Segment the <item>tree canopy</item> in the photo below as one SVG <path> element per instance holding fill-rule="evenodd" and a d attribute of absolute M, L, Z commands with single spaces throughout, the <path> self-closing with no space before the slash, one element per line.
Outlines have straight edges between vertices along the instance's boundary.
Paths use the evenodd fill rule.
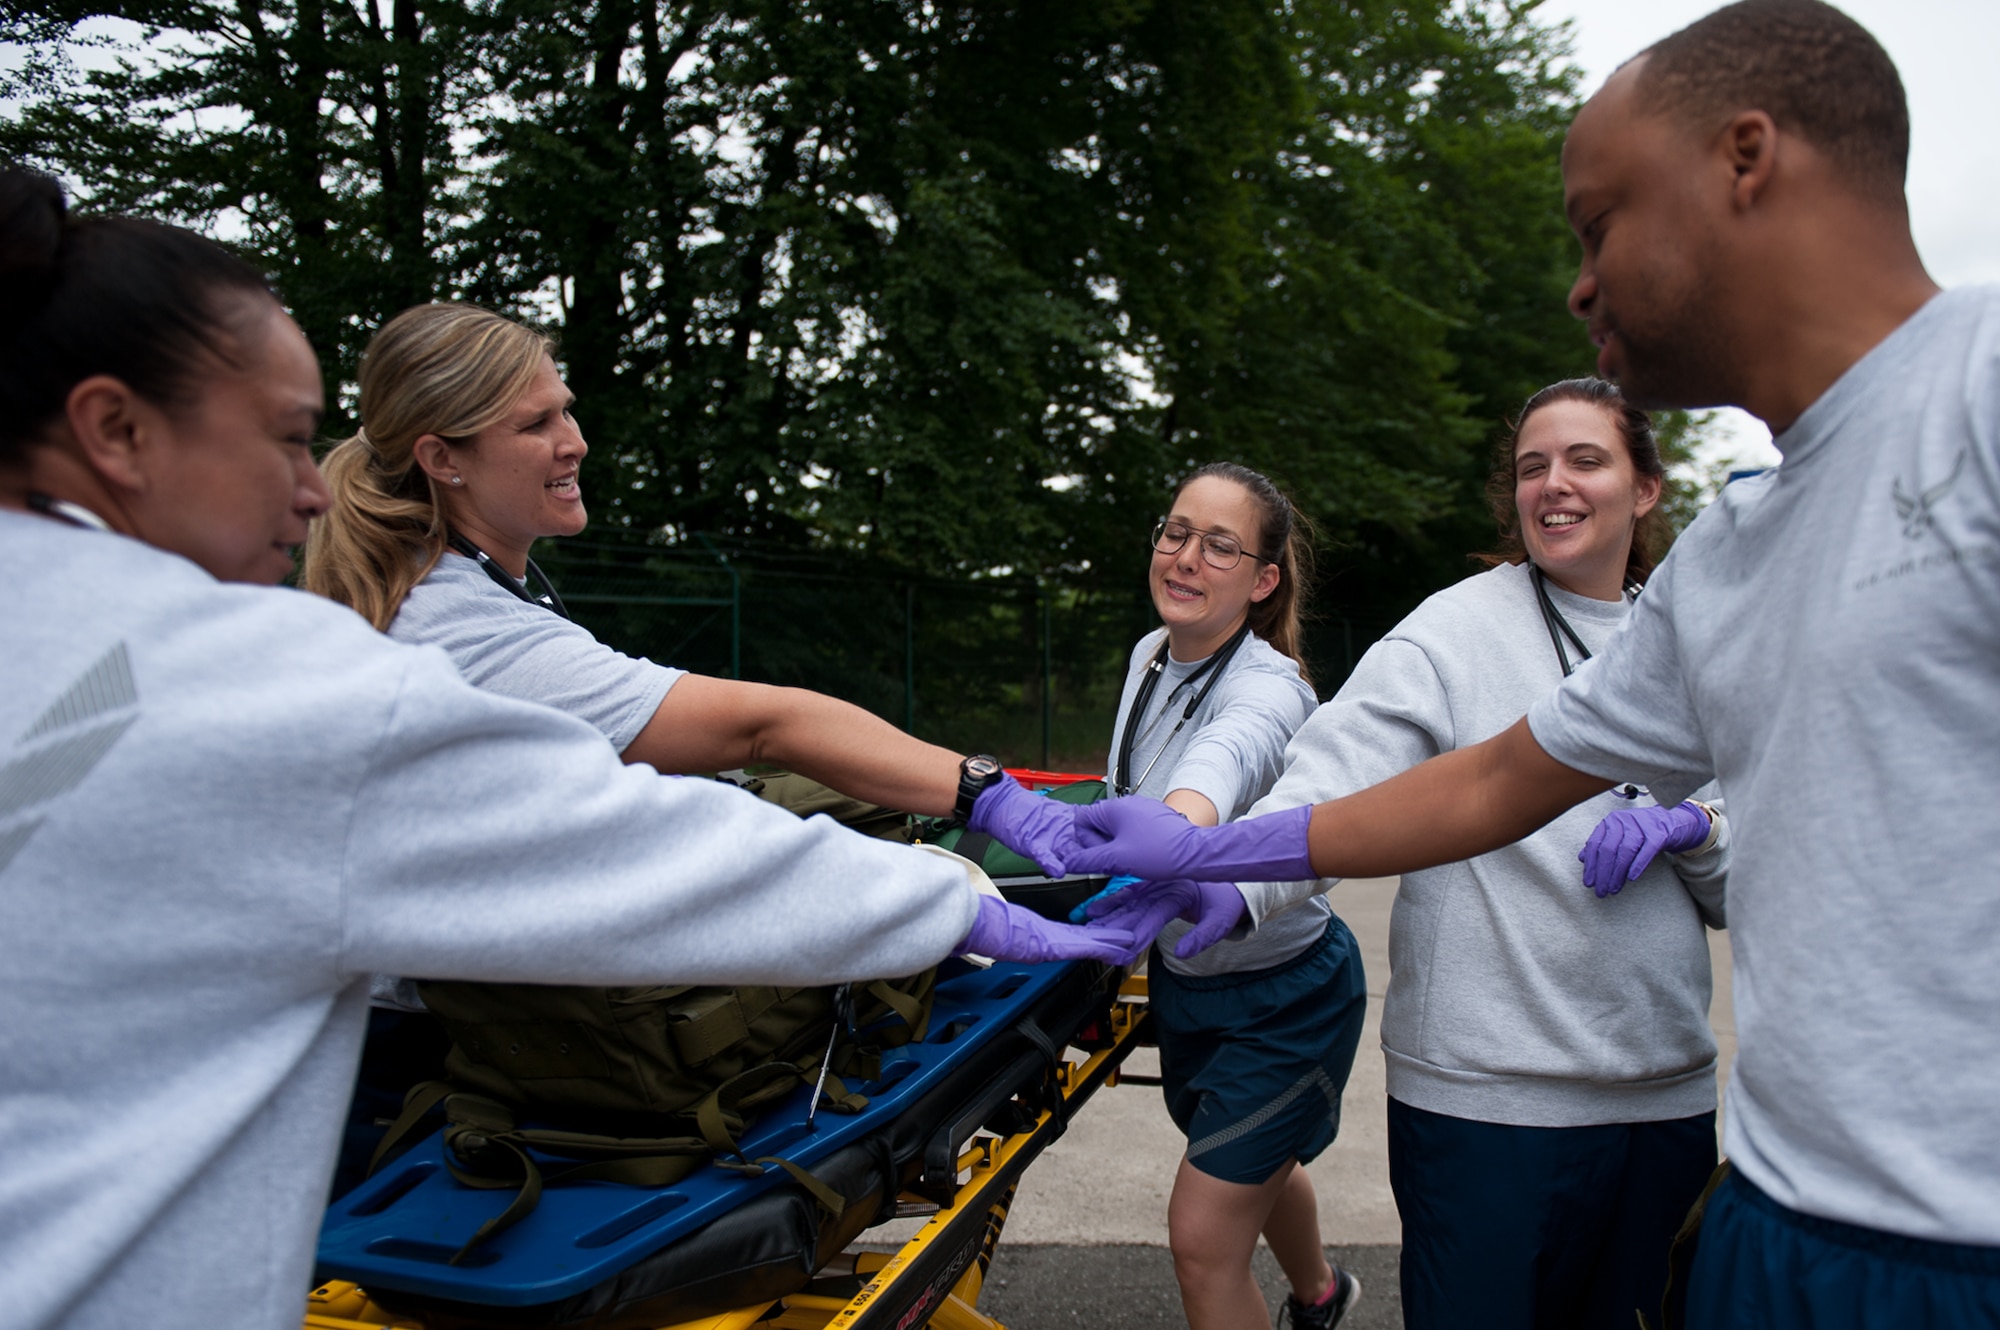
<path fill-rule="evenodd" d="M 588 439 L 596 531 L 624 528 L 670 544 L 708 535 L 936 575 L 1014 573 L 1137 593 L 1141 538 L 1179 472 L 1224 457 L 1272 474 L 1317 525 L 1334 576 L 1320 606 L 1361 619 L 1391 617 L 1454 576 L 1493 535 L 1480 498 L 1489 445 L 1504 416 L 1544 381 L 1589 369 L 1588 345 L 1562 305 L 1574 258 L 1560 212 L 1559 138 L 1576 101 L 1562 36 L 1506 0 L 639 0 L 7 0 L 0 38 L 21 43 L 0 150 L 58 172 L 89 206 L 165 215 L 230 240 L 266 266 L 317 348 L 343 408 L 366 337 L 399 308 L 434 298 L 469 298 L 555 330 Z"/>

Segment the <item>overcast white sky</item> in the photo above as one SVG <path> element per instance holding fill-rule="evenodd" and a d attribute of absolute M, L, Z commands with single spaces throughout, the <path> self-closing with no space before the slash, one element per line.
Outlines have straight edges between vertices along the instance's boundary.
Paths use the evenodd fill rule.
<path fill-rule="evenodd" d="M 1946 287 L 2000 280 L 2000 35 L 2000 4 L 1992 0 L 1848 0 L 1840 6 L 1874 34 L 1898 66 L 1911 103 L 1912 145 L 1908 190 L 1916 242 L 1933 277 Z M 1617 65 L 1638 51 L 1718 7 L 1713 0 L 1548 0 L 1536 13 L 1547 22 L 1572 20 L 1575 57 L 1584 74 L 1584 92 L 1594 91 Z M 1767 430 L 1753 418 L 1733 409 L 1726 416 L 1731 448 L 1755 465 L 1776 461 Z"/>

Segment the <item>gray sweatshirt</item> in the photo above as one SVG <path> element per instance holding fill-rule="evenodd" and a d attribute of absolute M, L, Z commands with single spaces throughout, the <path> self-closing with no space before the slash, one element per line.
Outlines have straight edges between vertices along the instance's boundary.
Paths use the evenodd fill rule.
<path fill-rule="evenodd" d="M 339 1129 L 363 1036 L 366 976 L 378 972 L 520 982 L 805 984 L 911 973 L 941 959 L 972 925 L 977 897 L 962 865 L 788 813 L 716 781 L 667 778 L 621 763 L 601 733 L 578 719 L 467 686 L 441 651 L 395 645 L 348 610 L 303 592 L 220 584 L 191 563 L 133 540 L 0 511 L 0 565 L 16 572 L 0 589 L 0 742 L 0 902 L 0 1324 L 71 1329 L 164 1323 L 247 1330 L 299 1325 Z"/>
<path fill-rule="evenodd" d="M 1235 819 L 1272 786 L 1282 769 L 1286 744 L 1317 703 L 1294 662 L 1255 634 L 1248 635 L 1191 717 L 1177 729 L 1189 702 L 1200 694 L 1204 680 L 1190 681 L 1208 658 L 1181 663 L 1168 656 L 1143 716 L 1132 716 L 1141 684 L 1167 633 L 1163 627 L 1141 638 L 1132 653 L 1112 739 L 1108 780 L 1116 783 L 1118 755 L 1127 725 L 1136 725 L 1130 773 L 1135 793 L 1160 799 L 1182 788 L 1208 797 L 1222 823 Z M 1330 910 L 1318 898 L 1246 935 L 1219 942 L 1186 961 L 1173 955 L 1173 947 L 1192 926 L 1179 920 L 1169 923 L 1157 938 L 1163 961 L 1174 972 L 1192 975 L 1238 973 L 1276 966 L 1305 951 L 1323 935 Z"/>
<path fill-rule="evenodd" d="M 1579 805 L 1523 841 L 1492 854 L 1403 876 L 1391 920 L 1391 972 L 1381 1022 L 1390 1096 L 1418 1108 L 1473 1120 L 1553 1127 L 1679 1118 L 1714 1109 L 1716 1047 L 1708 1024 L 1711 978 L 1704 922 L 1722 926 L 1728 832 L 1707 855 L 1658 858 L 1639 880 L 1601 901 L 1582 882 L 1577 853 L 1604 814 L 1632 803 L 1608 792 Z M 1511 726 L 1562 677 L 1526 566 L 1508 564 L 1433 595 L 1366 654 L 1345 686 L 1304 724 L 1287 749 L 1285 774 L 1253 814 L 1337 798 L 1374 785 L 1437 754 L 1480 742 Z M 1594 652 L 1614 634 L 1630 607 L 1571 595 L 1550 584 L 1557 608 Z M 1329 886 L 1331 882 L 1246 887 L 1255 917 Z"/>

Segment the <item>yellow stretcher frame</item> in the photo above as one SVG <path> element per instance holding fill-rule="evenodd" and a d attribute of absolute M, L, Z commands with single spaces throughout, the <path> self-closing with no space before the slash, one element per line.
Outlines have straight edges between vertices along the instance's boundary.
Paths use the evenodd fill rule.
<path fill-rule="evenodd" d="M 805 1292 L 660 1329 L 672 1330 L 909 1330 L 928 1325 L 940 1330 L 1005 1330 L 976 1307 L 1019 1180 L 1029 1164 L 1066 1129 L 1067 1121 L 1098 1089 L 1117 1084 L 1122 1061 L 1138 1043 L 1148 1018 L 1146 976 L 1136 975 L 1124 979 L 1111 1010 L 1109 1045 L 1059 1067 L 1062 1111 L 1043 1110 L 1030 1126 L 1006 1137 L 980 1136 L 970 1140 L 958 1160 L 960 1180 L 950 1204 L 940 1208 L 898 1251 L 856 1253 L 852 1273 L 822 1274 Z M 422 1321 L 386 1311 L 372 1302 L 362 1288 L 345 1281 L 333 1281 L 310 1292 L 304 1330 L 426 1330 Z M 920 1198 L 905 1192 L 905 1199 L 922 1205 Z"/>

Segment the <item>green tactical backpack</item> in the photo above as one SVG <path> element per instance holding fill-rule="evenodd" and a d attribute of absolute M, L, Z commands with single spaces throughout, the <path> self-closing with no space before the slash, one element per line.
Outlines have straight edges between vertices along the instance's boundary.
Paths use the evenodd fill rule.
<path fill-rule="evenodd" d="M 453 1041 L 441 1080 L 415 1086 L 371 1161 L 371 1170 L 412 1137 L 436 1108 L 444 1110 L 446 1164 L 461 1184 L 482 1189 L 517 1189 L 516 1200 L 461 1248 L 453 1263 L 533 1210 L 544 1185 L 591 1180 L 655 1187 L 672 1185 L 709 1163 L 755 1173 L 772 1164 L 786 1171 L 836 1217 L 844 1206 L 838 1194 L 786 1159 L 747 1159 L 738 1142 L 757 1112 L 801 1085 L 818 1088 L 820 1107 L 851 1114 L 868 1100 L 848 1090 L 844 1078 L 876 1079 L 882 1051 L 924 1038 L 931 1010 L 935 969 L 904 979 L 811 988 L 676 986 L 588 987 L 420 980 L 417 991 Z M 845 798 L 788 773 L 754 792 L 808 815 Z M 847 800 L 841 811 L 859 810 L 877 834 L 897 835 L 880 808 Z M 578 1162 L 546 1177 L 530 1151 Z"/>

